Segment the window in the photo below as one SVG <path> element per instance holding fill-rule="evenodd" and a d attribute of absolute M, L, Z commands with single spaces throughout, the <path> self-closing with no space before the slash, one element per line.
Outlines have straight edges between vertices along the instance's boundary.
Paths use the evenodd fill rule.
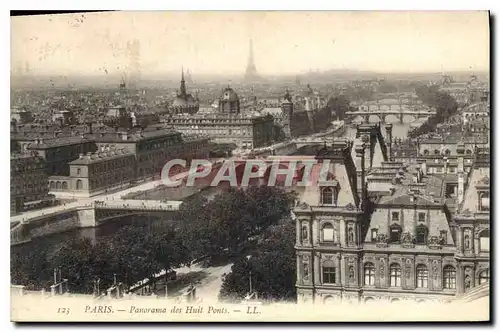
<path fill-rule="evenodd" d="M 370 286 L 374 285 L 375 279 L 375 268 L 374 264 L 370 263 L 366 263 L 364 267 L 364 285 Z"/>
<path fill-rule="evenodd" d="M 427 227 L 423 225 L 418 225 L 416 231 L 416 244 L 420 244 L 421 245 L 426 244 L 427 240 L 428 231 Z"/>
<path fill-rule="evenodd" d="M 332 266 L 323 266 L 323 283 L 326 284 L 335 284 L 336 282 L 336 268 Z"/>
<path fill-rule="evenodd" d="M 447 244 L 447 231 L 440 231 L 440 243 L 443 245 Z"/>
<path fill-rule="evenodd" d="M 456 271 L 454 267 L 450 266 L 446 266 L 443 271 L 443 288 L 446 289 L 455 289 L 456 287 Z"/>
<path fill-rule="evenodd" d="M 426 266 L 422 264 L 418 264 L 420 265 L 417 265 L 416 272 L 417 288 L 427 288 L 428 286 L 428 270 Z"/>
<path fill-rule="evenodd" d="M 479 234 L 479 238 L 480 252 L 489 252 L 490 250 L 490 237 L 489 230 L 484 230 Z"/>
<path fill-rule="evenodd" d="M 402 231 L 401 227 L 398 225 L 392 225 L 390 228 L 390 242 L 399 242 Z"/>
<path fill-rule="evenodd" d="M 331 205 L 333 204 L 333 189 L 329 187 L 328 188 L 324 188 L 322 191 L 322 204 Z"/>
<path fill-rule="evenodd" d="M 374 241 L 376 240 L 378 232 L 378 229 L 374 228 L 375 229 L 371 229 L 371 240 Z"/>
<path fill-rule="evenodd" d="M 466 152 L 467 155 L 471 155 L 472 153 L 473 152 L 469 149 L 467 149 Z"/>
<path fill-rule="evenodd" d="M 424 212 L 419 212 L 418 215 L 418 222 L 425 222 L 426 220 L 426 213 Z"/>
<path fill-rule="evenodd" d="M 399 212 L 392 212 L 392 221 L 394 221 L 398 222 L 399 220 Z"/>
<path fill-rule="evenodd" d="M 77 168 L 77 175 L 80 175 L 81 173 L 81 169 L 79 168 Z"/>
<path fill-rule="evenodd" d="M 400 264 L 391 264 L 390 269 L 390 283 L 391 287 L 400 287 L 401 285 L 401 269 L 399 265 Z"/>
<path fill-rule="evenodd" d="M 81 190 L 83 189 L 82 180 L 77 180 L 76 183 L 76 188 L 77 190 Z"/>
<path fill-rule="evenodd" d="M 489 194 L 485 193 L 484 193 L 479 196 L 480 197 L 479 208 L 482 211 L 489 211 L 489 207 L 490 203 Z"/>
<path fill-rule="evenodd" d="M 424 155 L 429 155 L 429 150 L 425 149 L 427 150 L 424 150 Z"/>
<path fill-rule="evenodd" d="M 437 149 L 435 149 L 434 152 L 435 155 L 438 155 L 439 154 L 439 150 Z"/>
<path fill-rule="evenodd" d="M 333 242 L 334 240 L 334 232 L 333 225 L 330 223 L 325 223 L 322 227 L 322 231 L 323 241 L 328 242 Z"/>
<path fill-rule="evenodd" d="M 450 150 L 448 149 L 445 150 L 445 155 L 450 155 Z"/>
<path fill-rule="evenodd" d="M 309 264 L 305 263 L 303 265 L 303 274 L 304 278 L 307 278 L 309 275 L 309 270 L 308 265 Z"/>
<path fill-rule="evenodd" d="M 488 283 L 490 279 L 490 273 L 489 269 L 483 270 L 485 271 L 480 272 L 479 277 L 479 284 Z"/>

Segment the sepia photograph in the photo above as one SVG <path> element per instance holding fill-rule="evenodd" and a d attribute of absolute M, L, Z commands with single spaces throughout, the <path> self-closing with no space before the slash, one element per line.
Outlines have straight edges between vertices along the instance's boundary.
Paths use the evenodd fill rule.
<path fill-rule="evenodd" d="M 10 13 L 10 321 L 17 322 L 490 322 L 490 12 L 478 11 L 104 11 L 36 14 Z"/>

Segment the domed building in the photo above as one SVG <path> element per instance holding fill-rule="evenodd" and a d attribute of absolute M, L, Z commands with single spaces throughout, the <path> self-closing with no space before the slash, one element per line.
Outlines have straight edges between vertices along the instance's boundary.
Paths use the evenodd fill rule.
<path fill-rule="evenodd" d="M 180 90 L 169 108 L 171 114 L 180 114 L 185 113 L 192 114 L 196 113 L 199 109 L 199 103 L 192 95 L 187 93 L 186 88 L 184 76 L 184 71 L 182 70 Z"/>
<path fill-rule="evenodd" d="M 238 96 L 234 90 L 228 86 L 227 88 L 223 90 L 222 94 L 219 101 L 219 112 L 224 113 L 236 113 L 236 114 L 240 113 L 240 101 Z"/>
<path fill-rule="evenodd" d="M 195 134 L 209 136 L 213 143 L 230 144 L 235 144 L 239 149 L 246 150 L 270 145 L 274 138 L 273 120 L 272 116 L 265 115 L 247 110 L 241 113 L 240 106 L 240 100 L 236 92 L 231 88 L 227 86 L 222 92 L 217 104 L 216 111 L 212 113 L 198 113 L 193 115 L 183 114 L 178 114 L 162 119 L 164 123 L 185 134 Z"/>

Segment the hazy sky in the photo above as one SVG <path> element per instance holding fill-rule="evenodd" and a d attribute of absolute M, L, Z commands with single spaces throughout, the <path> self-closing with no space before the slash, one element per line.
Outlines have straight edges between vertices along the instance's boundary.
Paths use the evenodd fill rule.
<path fill-rule="evenodd" d="M 403 72 L 469 70 L 474 71 L 489 70 L 489 24 L 487 12 L 115 12 L 82 14 L 15 17 L 11 19 L 12 68 L 19 70 L 28 67 L 36 74 L 66 75 L 71 74 L 105 74 L 104 68 L 111 74 L 121 74 L 131 62 L 126 50 L 127 41 L 138 39 L 140 43 L 140 67 L 143 75 L 179 71 L 181 67 L 190 68 L 193 73 L 243 74 L 248 58 L 249 38 L 253 39 L 256 68 L 262 74 L 272 74 L 305 72 L 310 68 L 323 70 L 344 68 L 385 72 Z"/>

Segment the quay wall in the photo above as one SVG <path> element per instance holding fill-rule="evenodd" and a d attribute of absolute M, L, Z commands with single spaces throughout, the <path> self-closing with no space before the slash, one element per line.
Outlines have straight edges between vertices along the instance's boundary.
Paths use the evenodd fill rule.
<path fill-rule="evenodd" d="M 176 212 L 168 211 L 137 211 L 98 209 L 97 210 L 93 207 L 83 207 L 60 213 L 55 213 L 48 215 L 41 216 L 29 222 L 22 223 L 17 225 L 11 229 L 11 246 L 19 245 L 30 241 L 35 238 L 69 231 L 82 228 L 91 228 L 100 226 L 112 220 L 123 217 L 133 215 L 143 215 L 158 218 L 173 218 Z"/>

